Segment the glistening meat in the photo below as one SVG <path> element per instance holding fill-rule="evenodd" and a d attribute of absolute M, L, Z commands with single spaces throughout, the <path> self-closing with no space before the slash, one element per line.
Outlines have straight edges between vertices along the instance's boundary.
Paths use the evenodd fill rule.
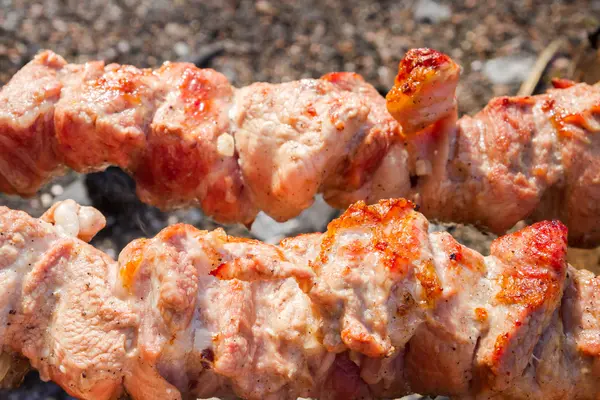
<path fill-rule="evenodd" d="M 319 78 L 277 84 L 259 83 L 236 89 L 219 72 L 185 63 L 166 63 L 157 70 L 97 62 L 74 66 L 50 51 L 41 52 L 0 91 L 0 191 L 25 195 L 34 193 L 45 182 L 68 167 L 80 172 L 100 170 L 114 164 L 128 171 L 135 178 L 140 199 L 164 209 L 197 204 L 219 221 L 251 223 L 260 209 L 280 221 L 294 217 L 311 204 L 316 193 L 322 193 L 330 204 L 341 209 L 361 199 L 369 204 L 385 198 L 406 197 L 421 205 L 424 214 L 433 219 L 474 224 L 500 234 L 521 220 L 562 219 L 570 229 L 570 244 L 587 247 L 600 244 L 600 97 L 600 86 L 560 81 L 557 88 L 539 96 L 496 98 L 477 116 L 458 118 L 454 96 L 460 69 L 449 57 L 430 49 L 410 50 L 401 62 L 397 82 L 386 100 L 356 73 L 332 73 Z"/>
<path fill-rule="evenodd" d="M 184 224 L 167 228 L 154 238 L 136 240 L 123 251 L 116 262 L 74 236 L 88 238 L 102 226 L 101 215 L 72 203 L 60 204 L 40 221 L 20 212 L 0 207 L 0 337 L 4 363 L 24 355 L 43 378 L 54 380 L 72 395 L 85 399 L 111 399 L 127 392 L 133 399 L 175 399 L 235 395 L 250 399 L 294 399 L 298 397 L 362 399 L 398 396 L 415 391 L 426 394 L 446 394 L 455 398 L 596 399 L 600 395 L 599 342 L 600 280 L 587 271 L 572 269 L 565 261 L 567 230 L 560 222 L 541 222 L 495 240 L 488 258 L 461 245 L 446 233 L 428 233 L 428 222 L 408 200 L 398 199 L 367 206 L 364 202 L 355 203 L 322 234 L 310 234 L 284 240 L 279 246 L 228 236 L 223 230 L 201 231 Z"/>

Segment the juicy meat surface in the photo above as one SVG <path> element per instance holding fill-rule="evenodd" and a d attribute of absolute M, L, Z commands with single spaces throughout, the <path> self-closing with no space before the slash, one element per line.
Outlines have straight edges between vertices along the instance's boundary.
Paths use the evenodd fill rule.
<path fill-rule="evenodd" d="M 35 193 L 39 187 L 54 175 L 62 173 L 61 159 L 55 152 L 55 143 L 54 114 L 55 106 L 62 94 L 62 83 L 58 73 L 68 64 L 63 58 L 51 52 L 43 52 L 11 79 L 10 83 L 3 87 L 0 93 L 0 189 L 3 193 L 30 195 Z"/>
<path fill-rule="evenodd" d="M 126 303 L 114 296 L 111 286 L 114 282 L 111 273 L 116 265 L 108 256 L 50 224 L 0 207 L 0 283 L 2 294 L 0 301 L 0 333 L 4 352 L 17 352 L 28 358 L 32 366 L 39 370 L 43 379 L 52 379 L 74 396 L 93 399 L 109 399 L 116 394 L 121 384 L 128 348 L 132 344 L 128 342 L 129 332 L 137 326 L 139 317 Z"/>
<path fill-rule="evenodd" d="M 559 219 L 569 227 L 569 244 L 582 247 L 593 247 L 600 243 L 600 91 L 600 83 L 593 85 L 556 81 L 556 88 L 538 96 L 494 98 L 481 112 L 472 117 L 465 116 L 457 120 L 455 103 L 452 96 L 456 87 L 456 65 L 447 57 L 431 50 L 410 50 L 400 65 L 395 85 L 387 97 L 387 108 L 398 121 L 409 140 L 419 143 L 415 162 L 418 179 L 410 197 L 421 205 L 424 214 L 433 219 L 471 223 L 498 233 L 504 232 L 521 220 Z M 410 101 L 425 98 L 426 94 L 432 95 L 423 101 Z"/>
<path fill-rule="evenodd" d="M 410 50 L 404 58 L 400 61 L 394 86 L 386 96 L 388 110 L 393 117 L 402 123 L 403 133 L 407 135 L 413 134 L 423 130 L 432 124 L 448 115 L 455 113 L 456 107 L 455 90 L 459 79 L 460 67 L 446 55 L 434 50 L 425 48 Z"/>
<path fill-rule="evenodd" d="M 128 171 L 136 179 L 139 198 L 162 209 L 196 205 L 221 222 L 251 223 L 260 209 L 281 222 L 295 216 L 310 205 L 318 192 L 332 205 L 342 209 L 361 199 L 369 204 L 388 198 L 405 197 L 420 205 L 426 217 L 443 221 L 469 223 L 501 234 L 521 220 L 561 219 L 569 228 L 571 245 L 588 247 L 600 244 L 600 135 L 600 86 L 556 81 L 557 88 L 539 96 L 495 98 L 477 116 L 457 118 L 455 93 L 460 68 L 447 56 L 431 49 L 410 50 L 400 63 L 396 84 L 385 99 L 356 73 L 331 73 L 319 78 L 277 84 L 257 83 L 236 90 L 221 73 L 186 63 L 167 63 L 155 70 L 93 61 L 82 65 L 70 64 L 49 50 L 38 54 L 0 92 L 0 191 L 28 195 L 67 167 L 83 172 L 96 171 L 114 164 Z"/>
<path fill-rule="evenodd" d="M 242 173 L 257 207 L 276 219 L 286 220 L 295 216 L 312 204 L 314 197 L 327 179 L 335 174 L 341 156 L 354 147 L 369 114 L 369 104 L 354 94 L 338 90 L 335 85 L 325 80 L 303 80 L 275 85 L 266 83 L 259 83 L 240 89 L 237 94 L 235 123 L 237 127 L 235 134 L 236 147 L 239 154 Z"/>
<path fill-rule="evenodd" d="M 176 399 L 234 395 L 250 399 L 292 399 L 303 397 L 330 399 L 391 398 L 414 392 L 458 398 L 567 399 L 596 399 L 600 394 L 600 317 L 600 282 L 591 272 L 571 268 L 566 262 L 567 229 L 560 222 L 540 222 L 494 241 L 488 258 L 459 244 L 448 233 L 428 233 L 428 222 L 407 199 L 386 200 L 370 206 L 362 202 L 354 204 L 322 234 L 312 234 L 286 239 L 278 246 L 228 236 L 223 230 L 201 231 L 184 224 L 170 226 L 153 238 L 136 240 L 126 247 L 115 261 L 78 239 L 72 225 L 88 226 L 71 202 L 61 205 L 72 212 L 55 225 L 56 218 L 34 219 L 22 212 L 0 207 L 0 361 L 17 360 L 21 354 L 46 378 L 54 380 L 72 395 L 85 399 L 111 399 L 127 393 L 134 399 Z"/>

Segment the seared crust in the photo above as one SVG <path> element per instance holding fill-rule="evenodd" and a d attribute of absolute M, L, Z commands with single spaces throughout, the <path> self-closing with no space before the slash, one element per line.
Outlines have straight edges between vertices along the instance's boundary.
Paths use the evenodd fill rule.
<path fill-rule="evenodd" d="M 501 235 L 521 220 L 561 219 L 570 229 L 570 244 L 589 248 L 600 242 L 600 87 L 556 80 L 555 88 L 540 96 L 495 98 L 477 115 L 458 119 L 454 94 L 460 69 L 448 56 L 430 49 L 413 49 L 400 62 L 396 84 L 385 99 L 357 73 L 331 73 L 322 77 L 278 84 L 257 83 L 236 90 L 221 73 L 185 63 L 167 63 L 157 70 L 97 62 L 73 66 L 50 51 L 41 52 L 0 91 L 0 191 L 29 195 L 67 166 L 81 172 L 100 170 L 111 164 L 127 170 L 136 180 L 138 195 L 146 202 L 165 209 L 196 205 L 219 221 L 251 223 L 260 209 L 279 221 L 290 219 L 312 204 L 315 194 L 322 193 L 327 202 L 341 209 L 361 200 L 371 205 L 381 199 L 403 197 L 413 200 L 428 218 L 444 221 L 470 223 Z"/>
<path fill-rule="evenodd" d="M 71 394 L 86 399 L 109 399 L 125 391 L 135 399 L 190 398 L 235 395 L 248 399 L 343 398 L 353 399 L 395 397 L 414 392 L 459 398 L 570 399 L 596 399 L 600 393 L 599 294 L 597 278 L 587 271 L 577 271 L 566 265 L 566 228 L 558 222 L 541 222 L 496 240 L 487 258 L 461 245 L 446 233 L 428 233 L 428 223 L 409 200 L 386 200 L 371 206 L 358 202 L 329 225 L 327 232 L 285 239 L 279 247 L 226 235 L 223 230 L 201 231 L 184 224 L 170 226 L 153 238 L 133 241 L 115 261 L 72 236 L 78 232 L 19 213 L 0 207 L 0 334 L 4 363 L 14 358 L 22 353 L 45 378 L 55 380 Z"/>
<path fill-rule="evenodd" d="M 448 57 L 429 49 L 410 50 L 400 64 L 395 86 L 387 96 L 387 108 L 400 124 L 405 135 L 410 137 L 409 143 L 416 142 L 416 157 L 421 166 L 417 171 L 413 195 L 428 218 L 471 223 L 501 235 L 520 220 L 559 219 L 570 228 L 569 243 L 574 246 L 591 247 L 600 243 L 600 201 L 600 181 L 598 174 L 600 131 L 600 86 L 575 83 L 563 80 L 554 82 L 556 88 L 537 96 L 495 98 L 478 114 L 457 119 L 453 94 L 456 87 L 458 67 Z"/>
<path fill-rule="evenodd" d="M 388 111 L 396 120 L 401 121 L 404 134 L 410 135 L 423 130 L 435 122 L 455 112 L 456 102 L 454 95 L 460 72 L 460 67 L 448 56 L 435 50 L 426 48 L 410 49 L 399 63 L 395 84 L 386 97 Z"/>

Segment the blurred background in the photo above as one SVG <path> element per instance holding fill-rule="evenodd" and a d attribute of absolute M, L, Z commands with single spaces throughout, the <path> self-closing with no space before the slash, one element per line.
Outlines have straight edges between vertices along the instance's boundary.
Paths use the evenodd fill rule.
<path fill-rule="evenodd" d="M 243 86 L 255 81 L 279 82 L 308 77 L 318 77 L 330 71 L 354 71 L 360 73 L 384 95 L 392 85 L 398 62 L 409 48 L 427 46 L 447 53 L 463 67 L 458 99 L 461 113 L 474 114 L 494 96 L 543 91 L 552 77 L 563 77 L 589 81 L 600 79 L 595 73 L 600 70 L 597 30 L 600 26 L 600 1 L 493 0 L 439 1 L 428 0 L 392 1 L 340 0 L 237 1 L 91 0 L 50 0 L 46 1 L 0 0 L 0 84 L 6 83 L 12 75 L 42 49 L 50 49 L 77 63 L 97 59 L 146 67 L 156 67 L 166 60 L 191 62 L 202 68 L 213 68 L 225 74 L 234 85 Z M 139 236 L 152 236 L 166 225 L 183 221 L 207 230 L 218 226 L 197 210 L 183 210 L 165 214 L 136 200 L 134 183 L 117 168 L 84 177 L 74 173 L 53 182 L 32 199 L 0 196 L 0 203 L 39 216 L 56 201 L 68 198 L 99 208 L 108 218 L 108 226 L 92 243 L 115 257 L 125 244 Z M 321 230 L 339 213 L 317 199 L 315 205 L 296 219 L 280 225 L 261 214 L 250 231 L 238 225 L 225 227 L 230 234 L 254 237 L 274 243 L 287 235 Z M 20 390 L 0 391 L 0 399 L 68 399 L 56 385 L 42 383 L 31 373 Z M 484 252 L 492 237 L 467 227 L 434 226 L 452 231 L 463 242 Z M 571 251 L 571 263 L 597 270 L 600 257 L 598 251 Z"/>

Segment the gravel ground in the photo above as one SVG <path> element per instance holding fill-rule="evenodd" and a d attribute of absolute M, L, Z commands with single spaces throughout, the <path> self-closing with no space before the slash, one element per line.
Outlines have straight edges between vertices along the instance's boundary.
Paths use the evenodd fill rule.
<path fill-rule="evenodd" d="M 117 1 L 81 0 L 46 1 L 0 0 L 0 83 L 4 83 L 40 49 L 50 48 L 74 62 L 97 59 L 146 67 L 156 67 L 166 60 L 185 60 L 223 72 L 236 86 L 262 80 L 277 82 L 306 77 L 316 77 L 334 70 L 356 71 L 361 74 L 383 94 L 392 86 L 397 63 L 407 49 L 424 45 L 450 54 L 464 68 L 458 95 L 461 112 L 474 113 L 494 95 L 515 94 L 541 51 L 555 39 L 562 38 L 564 42 L 545 76 L 569 76 L 572 60 L 578 57 L 588 32 L 600 26 L 600 1 L 479 1 L 474 0 L 436 2 L 429 0 L 371 2 L 366 0 L 244 1 L 121 0 Z M 132 193 L 133 182 L 117 170 L 85 177 L 72 174 L 54 182 L 33 198 L 24 200 L 0 195 L 0 204 L 23 209 L 38 216 L 55 201 L 69 197 L 96 206 L 108 216 L 108 228 L 94 241 L 95 245 L 114 255 L 132 238 L 152 235 L 167 224 L 184 221 L 209 230 L 217 226 L 196 210 L 184 210 L 174 213 L 164 213 L 140 203 Z M 232 234 L 256 237 L 273 242 L 286 235 L 322 229 L 337 213 L 318 200 L 316 205 L 296 220 L 282 225 L 260 215 L 251 232 L 240 226 L 225 227 Z M 66 394 L 52 384 L 43 384 L 31 373 L 20 390 L 0 391 L 0 399 L 67 399 Z M 463 242 L 484 251 L 491 237 L 465 227 L 449 227 Z M 598 264 L 598 252 L 578 252 L 573 260 L 589 266 Z"/>

